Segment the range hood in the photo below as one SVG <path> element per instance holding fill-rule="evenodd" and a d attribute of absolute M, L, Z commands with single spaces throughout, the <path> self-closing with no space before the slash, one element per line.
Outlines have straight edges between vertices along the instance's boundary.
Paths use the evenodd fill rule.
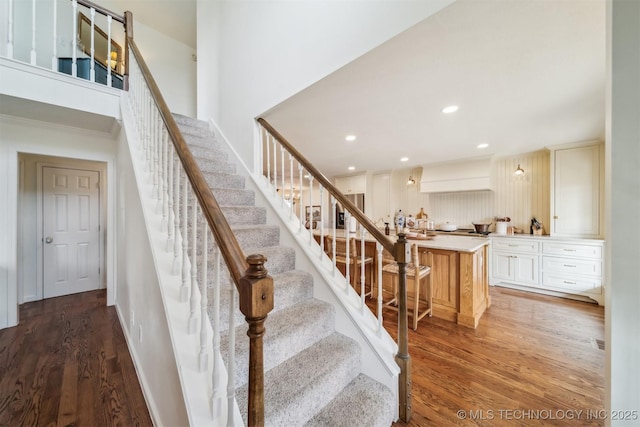
<path fill-rule="evenodd" d="M 420 191 L 427 193 L 459 192 L 468 191 L 473 191 L 492 190 L 491 179 L 491 158 L 484 158 L 455 162 L 450 162 L 438 164 L 428 164 L 422 166 L 423 170 L 420 185 Z"/>

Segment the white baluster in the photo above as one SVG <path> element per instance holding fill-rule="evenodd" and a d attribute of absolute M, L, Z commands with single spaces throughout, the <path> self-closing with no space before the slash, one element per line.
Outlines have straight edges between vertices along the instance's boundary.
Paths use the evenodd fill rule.
<path fill-rule="evenodd" d="M 198 204 L 194 193 L 193 195 L 191 234 L 191 252 L 192 256 L 190 261 L 191 275 L 190 309 L 189 324 L 188 332 L 193 335 L 197 330 L 197 318 L 198 292 L 196 252 L 197 250 L 197 220 Z"/>
<path fill-rule="evenodd" d="M 95 57 L 95 39 L 94 41 L 95 35 L 95 10 L 93 7 L 90 9 L 91 25 L 91 39 L 90 44 L 91 42 L 90 52 L 91 56 L 90 63 L 90 81 L 95 82 L 95 65 L 94 61 Z"/>
<path fill-rule="evenodd" d="M 365 303 L 365 296 L 366 292 L 365 287 L 365 261 L 364 263 L 365 255 L 365 236 L 366 230 L 362 224 L 359 224 L 359 227 L 361 235 L 361 250 L 360 255 L 361 261 L 360 272 L 361 288 L 360 292 L 361 302 L 361 307 L 364 311 Z M 370 285 L 373 286 L 373 284 Z"/>
<path fill-rule="evenodd" d="M 52 60 L 52 71 L 58 71 L 57 50 L 57 0 L 53 0 L 52 27 L 53 31 Z"/>
<path fill-rule="evenodd" d="M 174 207 L 174 252 L 173 271 L 174 275 L 180 274 L 181 270 L 180 253 L 181 255 L 180 246 L 180 240 L 178 239 L 178 235 L 180 228 L 180 193 L 181 171 L 179 158 L 174 166 L 176 171 L 174 177 L 175 184 Z M 181 293 L 181 301 L 186 303 L 188 296 L 188 288 L 182 286 L 180 291 Z M 180 237 L 182 240 L 182 235 Z"/>
<path fill-rule="evenodd" d="M 271 182 L 271 164 L 270 166 L 271 160 L 270 151 L 270 147 L 269 140 L 270 136 L 267 132 L 266 137 L 265 144 L 267 163 L 266 161 L 267 167 L 267 180 L 270 185 Z"/>
<path fill-rule="evenodd" d="M 289 182 L 290 180 L 290 192 L 291 202 L 289 206 L 290 208 L 290 219 L 294 218 L 293 217 L 294 207 L 295 203 L 293 187 L 293 157 L 290 152 L 289 154 L 290 172 L 289 176 L 290 176 Z"/>
<path fill-rule="evenodd" d="M 309 226 L 309 246 L 315 241 L 313 237 L 313 211 L 312 207 L 313 193 L 313 182 L 314 178 L 310 173 L 309 176 L 309 218 L 307 219 Z"/>
<path fill-rule="evenodd" d="M 345 258 L 345 271 L 346 285 L 345 290 L 347 294 L 350 286 L 350 240 L 349 242 L 350 234 L 350 221 L 351 215 L 349 211 L 345 209 L 344 231 L 345 239 L 345 248 L 346 246 L 345 253 L 346 251 Z"/>
<path fill-rule="evenodd" d="M 332 253 L 332 259 L 333 261 L 332 272 L 335 276 L 336 266 L 336 228 L 337 224 L 336 211 L 336 206 L 337 200 L 331 195 L 331 202 L 333 219 L 332 224 L 332 249 L 331 247 Z"/>
<path fill-rule="evenodd" d="M 8 14 L 7 37 L 7 57 L 12 60 L 13 57 L 13 35 L 14 29 L 13 4 L 14 0 L 8 0 Z"/>
<path fill-rule="evenodd" d="M 173 213 L 174 205 L 174 178 L 173 174 L 174 168 L 174 151 L 173 146 L 167 135 L 168 154 L 168 162 L 167 166 L 168 170 L 168 180 L 167 178 L 168 186 L 168 226 L 167 251 L 171 251 L 173 247 L 174 223 L 174 211 Z"/>
<path fill-rule="evenodd" d="M 188 192 L 188 184 L 189 186 L 188 178 L 185 173 L 184 179 L 183 196 L 181 222 L 182 230 L 181 234 L 182 246 L 182 279 L 181 298 L 185 298 L 183 301 L 186 302 L 187 300 L 184 296 L 188 297 L 188 279 L 189 277 L 187 267 L 188 259 L 188 255 L 187 253 L 188 249 L 187 226 L 187 214 Z"/>
<path fill-rule="evenodd" d="M 112 87 L 111 64 L 111 31 L 112 17 L 109 15 L 107 15 L 108 42 L 107 43 L 107 61 L 106 65 L 107 71 L 107 86 Z"/>
<path fill-rule="evenodd" d="M 304 215 L 303 210 L 302 195 L 301 196 L 299 206 L 299 230 L 304 230 Z M 303 183 L 303 170 L 302 165 L 298 164 L 299 182 L 299 187 L 302 194 Z"/>
<path fill-rule="evenodd" d="M 383 265 L 382 262 L 382 258 L 383 248 L 380 242 L 376 242 L 377 257 L 377 261 L 378 265 L 377 272 L 378 293 L 377 298 L 377 314 L 378 326 L 377 328 L 378 336 L 382 335 L 383 324 L 382 309 L 383 304 L 382 293 L 382 269 Z"/>
<path fill-rule="evenodd" d="M 72 76 L 77 78 L 77 33 L 78 35 L 77 28 L 77 0 L 72 0 L 72 24 L 73 30 L 72 35 Z"/>
<path fill-rule="evenodd" d="M 320 248 L 319 257 L 321 261 L 324 253 L 324 241 L 325 231 L 323 226 L 325 221 L 324 198 L 323 199 L 324 187 L 319 184 L 320 206 L 320 222 L 319 226 L 320 230 Z"/>
<path fill-rule="evenodd" d="M 280 146 L 281 158 L 281 187 L 282 191 L 281 198 L 281 207 L 284 203 L 285 191 L 285 165 L 284 148 L 281 144 Z"/>
<path fill-rule="evenodd" d="M 162 137 L 162 177 L 161 181 L 162 187 L 162 214 L 163 216 L 161 228 L 164 232 L 166 229 L 168 233 L 168 198 L 169 176 L 168 149 L 168 133 L 163 126 Z"/>
<path fill-rule="evenodd" d="M 217 372 L 217 365 L 219 364 L 218 355 L 220 348 L 220 281 L 221 255 L 216 241 L 213 249 L 214 259 L 214 268 L 215 274 L 213 284 L 212 318 L 213 334 L 213 366 L 212 371 L 213 375 L 212 382 L 212 413 L 214 418 L 219 417 L 222 410 L 222 403 L 220 398 L 221 388 L 221 379 Z"/>
<path fill-rule="evenodd" d="M 153 100 L 150 100 L 151 104 L 150 119 L 150 137 L 151 163 L 151 171 L 150 178 L 152 186 L 152 197 L 154 200 L 158 200 L 158 155 L 157 132 L 157 121 L 158 111 L 153 103 Z"/>
<path fill-rule="evenodd" d="M 32 0 L 32 44 L 30 54 L 30 61 L 31 65 L 36 65 L 36 0 Z"/>
<path fill-rule="evenodd" d="M 235 285 L 231 282 L 230 291 L 229 323 L 228 346 L 228 370 L 227 393 L 227 426 L 235 426 L 234 417 L 235 407 L 234 403 L 235 399 L 235 324 L 236 290 Z"/>
<path fill-rule="evenodd" d="M 276 144 L 276 140 L 272 136 L 272 144 L 274 164 L 273 167 L 273 195 L 275 196 L 277 193 L 278 171 L 278 160 Z"/>
<path fill-rule="evenodd" d="M 201 372 L 205 371 L 208 367 L 208 361 L 207 346 L 208 342 L 207 337 L 207 327 L 206 323 L 208 320 L 207 310 L 208 302 L 208 285 L 207 281 L 208 267 L 208 237 L 209 229 L 205 222 L 203 228 L 202 248 L 203 254 L 203 260 L 201 265 L 202 269 L 202 277 L 200 289 L 201 299 L 201 310 L 200 343 L 199 364 L 199 368 Z"/>

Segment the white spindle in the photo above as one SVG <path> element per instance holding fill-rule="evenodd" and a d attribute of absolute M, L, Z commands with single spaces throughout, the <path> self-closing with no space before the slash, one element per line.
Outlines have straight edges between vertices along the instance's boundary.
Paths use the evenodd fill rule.
<path fill-rule="evenodd" d="M 364 263 L 365 255 L 365 236 L 366 230 L 362 224 L 359 224 L 360 233 L 361 233 L 360 239 L 361 243 L 360 263 L 361 265 L 360 272 L 361 288 L 360 286 L 361 307 L 364 311 L 365 306 L 366 308 L 365 301 L 365 296 L 366 292 L 365 285 L 365 261 Z M 370 285 L 373 286 L 373 284 Z"/>
<path fill-rule="evenodd" d="M 182 228 L 181 234 L 182 246 L 182 261 L 181 265 L 182 269 L 182 282 L 181 297 L 186 303 L 189 292 L 188 279 L 189 278 L 187 269 L 188 257 L 187 218 L 188 188 L 189 183 L 186 173 L 184 177 L 183 193 L 182 214 L 180 219 Z"/>
<path fill-rule="evenodd" d="M 299 187 L 301 192 L 301 196 L 299 206 L 298 219 L 299 217 L 299 230 L 304 230 L 304 220 L 303 203 L 302 199 L 303 177 L 303 169 L 301 164 L 299 164 L 298 167 Z"/>
<path fill-rule="evenodd" d="M 36 65 L 36 0 L 32 0 L 32 44 L 30 54 L 30 61 L 31 65 Z"/>
<path fill-rule="evenodd" d="M 52 71 L 58 71 L 57 50 L 57 0 L 53 0 L 52 23 L 53 40 L 52 51 Z"/>
<path fill-rule="evenodd" d="M 231 283 L 230 290 L 229 306 L 228 347 L 228 370 L 227 393 L 227 426 L 231 427 L 235 424 L 234 420 L 235 404 L 235 351 L 235 313 L 236 289 L 233 283 Z"/>
<path fill-rule="evenodd" d="M 217 243 L 213 248 L 214 260 L 214 268 L 215 274 L 213 284 L 212 306 L 213 346 L 213 366 L 212 370 L 213 374 L 212 383 L 212 411 L 214 418 L 219 417 L 222 409 L 219 396 L 221 391 L 221 376 L 217 374 L 218 356 L 220 349 L 220 280 L 221 256 Z"/>
<path fill-rule="evenodd" d="M 208 260 L 208 237 L 209 229 L 205 221 L 202 232 L 203 236 L 202 241 L 202 247 L 203 255 L 201 267 L 202 269 L 202 278 L 200 288 L 201 300 L 201 310 L 200 343 L 199 364 L 199 368 L 201 372 L 206 370 L 208 368 L 207 339 L 207 325 L 208 317 L 207 313 L 208 297 L 207 293 L 208 289 L 208 280 L 207 282 L 208 266 L 207 262 Z"/>
<path fill-rule="evenodd" d="M 169 180 L 168 141 L 168 131 L 163 126 L 162 131 L 162 177 L 161 181 L 162 187 L 162 214 L 163 216 L 161 230 L 166 230 L 168 234 L 168 216 Z"/>
<path fill-rule="evenodd" d="M 281 158 L 281 187 L 282 191 L 281 198 L 281 207 L 284 202 L 285 194 L 285 161 L 284 152 L 285 152 L 284 148 L 281 144 L 280 146 Z M 290 196 L 292 195 L 290 192 Z"/>
<path fill-rule="evenodd" d="M 152 189 L 152 199 L 159 200 L 158 182 L 159 162 L 158 139 L 158 119 L 159 113 L 152 99 L 151 101 L 151 115 L 150 138 L 151 147 L 152 169 L 151 177 Z M 157 210 L 157 204 L 156 206 L 156 212 Z"/>
<path fill-rule="evenodd" d="M 312 207 L 313 203 L 312 204 L 313 196 L 313 176 L 310 174 L 308 174 L 309 184 L 309 216 L 308 220 L 309 228 L 309 247 L 315 241 L 313 237 L 313 211 Z"/>
<path fill-rule="evenodd" d="M 192 256 L 190 264 L 191 272 L 190 312 L 189 321 L 189 326 L 188 330 L 191 335 L 197 331 L 197 309 L 198 301 L 197 264 L 196 260 L 197 244 L 197 220 L 198 204 L 194 193 L 192 211 L 191 238 L 191 250 Z"/>
<path fill-rule="evenodd" d="M 378 326 L 377 328 L 378 336 L 381 336 L 383 327 L 382 308 L 383 304 L 382 291 L 382 266 L 383 268 L 382 259 L 383 248 L 380 242 L 376 242 L 377 258 L 378 267 L 377 270 L 377 282 L 378 286 L 377 303 L 377 314 Z"/>
<path fill-rule="evenodd" d="M 90 63 L 90 81 L 95 82 L 95 39 L 94 41 L 95 35 L 95 9 L 90 7 L 91 27 L 91 39 L 90 44 L 91 42 L 90 52 L 91 56 Z"/>
<path fill-rule="evenodd" d="M 108 36 L 107 49 L 107 61 L 106 65 L 107 69 L 107 86 L 112 87 L 111 64 L 111 31 L 112 17 L 109 15 L 107 15 L 107 32 Z"/>
<path fill-rule="evenodd" d="M 272 141 L 273 159 L 274 160 L 273 165 L 273 191 L 274 197 L 277 193 L 278 173 L 278 158 L 277 153 L 276 142 L 275 138 L 272 137 Z"/>
<path fill-rule="evenodd" d="M 175 188 L 174 201 L 174 251 L 173 272 L 175 276 L 181 273 L 181 266 L 180 257 L 181 253 L 180 246 L 180 239 L 182 239 L 182 233 L 179 240 L 178 238 L 178 234 L 180 230 L 180 193 L 181 171 L 179 159 L 175 165 L 174 184 Z M 180 290 L 181 294 L 181 301 L 186 303 L 188 296 L 188 288 L 182 285 Z"/>
<path fill-rule="evenodd" d="M 270 166 L 271 161 L 270 150 L 270 146 L 269 142 L 270 134 L 267 133 L 266 136 L 265 142 L 267 171 L 267 179 L 268 183 L 271 183 L 271 164 Z"/>
<path fill-rule="evenodd" d="M 319 226 L 320 232 L 320 248 L 319 257 L 321 261 L 324 253 L 324 239 L 325 233 L 324 226 L 325 220 L 324 197 L 324 187 L 319 184 L 319 188 L 320 208 L 320 222 Z"/>
<path fill-rule="evenodd" d="M 332 267 L 332 272 L 335 276 L 336 264 L 336 228 L 337 224 L 336 211 L 336 206 L 337 200 L 331 195 L 331 202 L 333 219 L 332 224 L 332 249 L 331 247 L 333 264 Z"/>
<path fill-rule="evenodd" d="M 289 183 L 290 181 L 290 197 L 291 202 L 289 206 L 290 206 L 290 219 L 294 218 L 293 217 L 294 208 L 295 200 L 294 196 L 293 177 L 294 177 L 293 172 L 293 157 L 290 152 L 289 154 L 289 158 L 290 170 L 289 177 L 290 175 Z"/>
<path fill-rule="evenodd" d="M 8 0 L 8 8 L 7 43 L 7 57 L 11 60 L 13 57 L 13 31 L 14 25 L 13 8 L 13 4 L 14 0 Z"/>
<path fill-rule="evenodd" d="M 345 214 L 344 226 L 345 246 L 346 244 L 345 255 L 345 272 L 346 284 L 345 291 L 347 294 L 350 286 L 350 239 L 349 241 L 350 235 L 350 220 L 351 216 L 349 211 L 345 209 L 344 216 Z"/>
<path fill-rule="evenodd" d="M 77 0 L 72 0 L 72 26 L 73 30 L 72 35 L 72 76 L 77 78 L 77 9 L 78 3 L 77 5 Z"/>
<path fill-rule="evenodd" d="M 168 228 L 167 251 L 171 251 L 173 247 L 174 225 L 174 211 L 173 213 L 174 205 L 174 178 L 173 174 L 174 168 L 174 154 L 173 146 L 167 135 L 168 155 L 168 162 L 167 166 L 168 170 L 168 176 L 167 180 L 168 186 L 168 215 L 167 222 Z"/>

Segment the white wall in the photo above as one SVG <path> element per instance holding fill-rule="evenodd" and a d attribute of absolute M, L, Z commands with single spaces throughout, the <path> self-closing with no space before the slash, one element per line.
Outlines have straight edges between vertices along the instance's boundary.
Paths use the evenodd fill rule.
<path fill-rule="evenodd" d="M 221 2 L 218 19 L 198 11 L 198 25 L 220 25 L 220 31 L 198 32 L 199 61 L 209 61 L 208 56 L 218 58 L 218 73 L 210 69 L 211 74 L 199 74 L 198 87 L 218 91 L 203 94 L 220 99 L 216 114 L 215 106 L 202 104 L 198 116 L 202 118 L 213 118 L 247 165 L 253 165 L 253 118 L 303 89 L 443 7 L 453 0 L 417 1 L 327 1 L 308 0 L 304 1 L 229 1 Z M 204 47 L 219 44 L 218 50 Z"/>
<path fill-rule="evenodd" d="M 178 426 L 189 424 L 168 325 L 163 301 L 140 198 L 124 130 L 120 135 L 118 143 L 117 200 L 117 257 L 118 261 L 117 284 L 117 300 L 116 305 L 128 343 L 155 425 Z"/>
<path fill-rule="evenodd" d="M 640 259 L 640 227 L 635 225 L 640 217 L 640 180 L 637 175 L 640 168 L 640 67 L 640 2 L 633 0 L 611 0 L 607 2 L 608 74 L 607 136 L 606 151 L 607 200 L 606 205 L 607 231 L 606 270 L 608 287 L 605 291 L 605 303 L 606 365 L 605 369 L 606 387 L 606 407 L 608 411 L 633 411 L 640 418 L 640 317 L 638 309 L 640 302 L 640 271 L 637 264 Z M 607 418 L 606 425 L 625 426 L 638 425 L 638 418 L 625 420 Z"/>

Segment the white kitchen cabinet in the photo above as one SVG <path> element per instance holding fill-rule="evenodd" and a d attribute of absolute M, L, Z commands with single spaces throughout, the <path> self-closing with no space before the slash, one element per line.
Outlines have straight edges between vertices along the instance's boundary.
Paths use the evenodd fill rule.
<path fill-rule="evenodd" d="M 552 218 L 550 230 L 550 235 L 595 238 L 602 236 L 604 199 L 603 190 L 603 150 L 601 142 L 593 144 L 554 148 L 551 153 L 551 206 Z"/>
<path fill-rule="evenodd" d="M 511 242 L 503 240 L 493 239 L 492 257 L 491 272 L 492 278 L 499 281 L 525 285 L 536 286 L 539 284 L 539 267 L 538 242 Z"/>
<path fill-rule="evenodd" d="M 344 177 L 340 177 L 335 179 L 335 185 L 342 193 L 347 194 L 357 194 L 362 193 L 363 195 L 366 191 L 366 175 L 357 175 Z"/>
<path fill-rule="evenodd" d="M 604 300 L 603 287 L 603 277 L 604 241 L 595 239 L 571 239 L 551 237 L 531 237 L 527 235 L 519 237 L 492 237 L 490 264 L 490 284 L 579 299 L 586 296 L 602 305 Z"/>

